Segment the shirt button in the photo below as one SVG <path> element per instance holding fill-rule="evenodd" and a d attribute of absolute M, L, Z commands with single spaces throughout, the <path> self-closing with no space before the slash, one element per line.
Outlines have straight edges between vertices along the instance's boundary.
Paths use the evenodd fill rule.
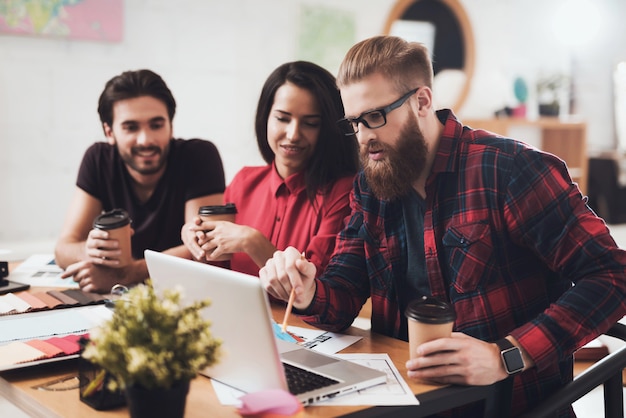
<path fill-rule="evenodd" d="M 280 222 L 281 219 L 278 215 L 275 220 L 277 221 L 275 222 Z"/>

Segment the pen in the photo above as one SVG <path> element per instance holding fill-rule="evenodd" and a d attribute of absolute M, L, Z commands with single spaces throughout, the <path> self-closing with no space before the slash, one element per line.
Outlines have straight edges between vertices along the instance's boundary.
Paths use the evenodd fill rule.
<path fill-rule="evenodd" d="M 104 380 L 106 372 L 103 368 L 96 376 L 88 385 L 81 395 L 84 399 L 85 398 L 90 396 L 100 388 Z"/>
<path fill-rule="evenodd" d="M 295 287 L 292 287 L 288 301 L 283 321 L 281 328 L 282 332 L 285 333 L 290 313 L 292 309 L 295 297 Z M 301 257 L 302 260 L 306 259 L 304 254 L 306 253 L 302 252 Z"/>

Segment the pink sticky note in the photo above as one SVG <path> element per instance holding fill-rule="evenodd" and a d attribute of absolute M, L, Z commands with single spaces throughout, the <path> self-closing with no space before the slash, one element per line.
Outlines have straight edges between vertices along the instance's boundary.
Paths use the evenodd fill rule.
<path fill-rule="evenodd" d="M 304 409 L 302 405 L 295 396 L 286 391 L 278 389 L 272 389 L 249 393 L 241 397 L 242 405 L 238 411 L 242 416 L 285 416 L 289 417 L 297 414 Z"/>

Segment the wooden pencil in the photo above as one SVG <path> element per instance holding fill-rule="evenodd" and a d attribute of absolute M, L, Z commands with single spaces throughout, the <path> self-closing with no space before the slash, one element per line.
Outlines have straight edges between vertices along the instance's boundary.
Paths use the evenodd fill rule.
<path fill-rule="evenodd" d="M 285 334 L 288 321 L 293 305 L 295 297 L 295 287 L 292 287 L 288 301 L 284 317 L 281 328 L 282 332 Z M 304 254 L 306 253 L 302 252 L 301 257 L 301 259 L 306 259 Z"/>

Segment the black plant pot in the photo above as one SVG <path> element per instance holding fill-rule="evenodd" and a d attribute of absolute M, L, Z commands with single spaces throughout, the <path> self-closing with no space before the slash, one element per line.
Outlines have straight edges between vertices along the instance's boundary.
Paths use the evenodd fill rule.
<path fill-rule="evenodd" d="M 549 103 L 545 104 L 539 104 L 538 108 L 538 112 L 540 116 L 551 116 L 549 117 L 559 116 L 560 107 L 558 103 Z"/>
<path fill-rule="evenodd" d="M 126 387 L 126 393 L 127 401 L 131 418 L 146 418 L 151 417 L 183 418 L 185 410 L 186 400 L 189 389 L 190 381 L 186 381 L 178 382 L 168 389 L 147 389 L 143 387 L 134 385 Z"/>

